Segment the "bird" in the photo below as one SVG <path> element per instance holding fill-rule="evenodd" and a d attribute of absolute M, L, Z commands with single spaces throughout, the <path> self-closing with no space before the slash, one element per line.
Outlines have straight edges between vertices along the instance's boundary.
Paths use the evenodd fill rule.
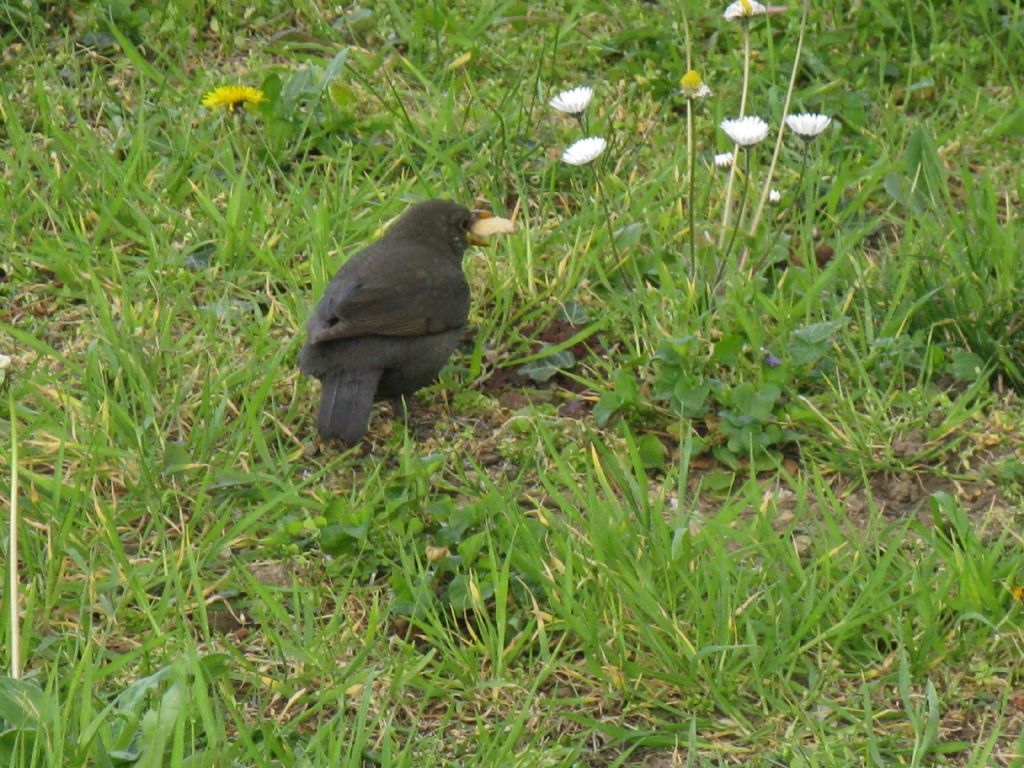
<path fill-rule="evenodd" d="M 484 244 L 471 230 L 477 221 L 490 216 L 484 212 L 474 212 L 450 200 L 427 200 L 408 209 L 383 236 L 351 257 L 331 279 L 308 321 L 306 339 L 297 359 L 301 372 L 319 379 L 322 385 L 316 428 L 322 440 L 356 444 L 365 436 L 373 401 L 406 396 L 433 382 L 450 357 L 463 334 L 470 306 L 470 288 L 462 268 L 462 256 L 470 243 Z"/>

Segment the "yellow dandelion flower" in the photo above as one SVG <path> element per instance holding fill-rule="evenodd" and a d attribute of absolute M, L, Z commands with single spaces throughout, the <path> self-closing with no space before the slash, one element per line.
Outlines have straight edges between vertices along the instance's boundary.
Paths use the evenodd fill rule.
<path fill-rule="evenodd" d="M 248 86 L 221 86 L 206 94 L 201 102 L 203 106 L 210 109 L 223 108 L 228 111 L 236 113 L 250 105 L 255 106 L 269 101 L 262 90 Z"/>
<path fill-rule="evenodd" d="M 1024 586 L 1016 585 L 1009 588 L 1011 594 L 1014 600 L 1018 602 L 1024 602 Z"/>

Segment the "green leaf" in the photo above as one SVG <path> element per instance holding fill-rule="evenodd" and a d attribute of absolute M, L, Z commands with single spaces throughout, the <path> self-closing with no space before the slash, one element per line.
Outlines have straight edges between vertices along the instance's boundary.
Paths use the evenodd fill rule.
<path fill-rule="evenodd" d="M 528 363 L 519 368 L 517 372 L 537 382 L 544 382 L 549 380 L 561 371 L 573 368 L 575 364 L 575 357 L 571 351 L 566 349 L 554 352 L 546 356 Z"/>
<path fill-rule="evenodd" d="M 458 552 L 462 557 L 470 566 L 476 558 L 487 541 L 488 535 L 488 531 L 481 531 L 463 540 L 458 546 Z"/>
<path fill-rule="evenodd" d="M 454 503 L 452 503 L 453 507 L 448 524 L 449 528 L 456 534 L 456 540 L 462 539 L 465 532 L 480 523 L 480 514 L 479 510 L 476 506 L 466 505 L 459 507 L 454 507 Z"/>
<path fill-rule="evenodd" d="M 827 355 L 832 346 L 835 333 L 843 326 L 843 322 L 835 321 L 811 324 L 791 331 L 789 338 L 790 342 L 784 356 L 788 363 L 798 366 L 812 366 Z"/>
<path fill-rule="evenodd" d="M 791 338 L 806 344 L 817 344 L 830 340 L 835 332 L 842 324 L 838 321 L 831 321 L 812 324 L 794 330 L 791 334 Z"/>
<path fill-rule="evenodd" d="M 338 77 L 339 77 L 344 67 L 348 57 L 349 48 L 345 47 L 340 50 L 331 60 L 326 67 L 320 82 L 320 90 L 321 92 Z"/>
<path fill-rule="evenodd" d="M 732 486 L 736 480 L 734 472 L 722 470 L 714 470 L 704 475 L 702 479 L 702 486 L 708 490 L 715 491 L 728 491 Z"/>
<path fill-rule="evenodd" d="M 946 192 L 945 171 L 934 140 L 924 124 L 919 124 L 912 132 L 908 140 L 904 155 L 908 176 L 915 192 L 925 200 L 934 204 L 939 202 L 939 198 L 944 196 Z"/>
<path fill-rule="evenodd" d="M 563 315 L 566 321 L 574 325 L 579 326 L 586 324 L 590 318 L 590 311 L 584 304 L 577 300 L 573 299 L 565 302 L 562 306 Z"/>
<path fill-rule="evenodd" d="M 912 201 L 909 189 L 909 184 L 903 175 L 899 173 L 891 171 L 886 174 L 883 180 L 883 188 L 895 201 L 908 208 L 912 207 Z"/>
<path fill-rule="evenodd" d="M 623 399 L 620 393 L 614 391 L 610 391 L 603 394 L 593 409 L 593 414 L 597 427 L 604 427 L 610 419 L 623 405 Z"/>
<path fill-rule="evenodd" d="M 639 388 L 634 371 L 623 368 L 616 371 L 613 375 L 613 382 L 615 390 L 621 395 L 624 404 L 635 405 L 639 403 Z"/>
<path fill-rule="evenodd" d="M 707 400 L 711 390 L 711 383 L 705 380 L 701 381 L 688 377 L 679 381 L 674 390 L 674 395 L 680 406 L 682 415 L 687 418 L 699 418 L 707 413 Z"/>
<path fill-rule="evenodd" d="M 730 393 L 729 398 L 732 410 L 740 414 L 763 422 L 769 420 L 772 416 L 772 410 L 775 403 L 781 395 L 781 389 L 777 384 L 767 383 L 759 387 L 750 382 L 744 382 L 733 389 Z"/>
<path fill-rule="evenodd" d="M 355 103 L 357 98 L 356 93 L 352 87 L 347 83 L 335 80 L 328 85 L 328 94 L 333 104 L 343 110 L 350 105 Z"/>
<path fill-rule="evenodd" d="M 335 30 L 347 29 L 353 33 L 365 33 L 371 31 L 373 27 L 374 16 L 372 11 L 368 8 L 356 8 L 341 15 L 334 21 L 332 25 Z"/>
<path fill-rule="evenodd" d="M 165 445 L 163 464 L 163 471 L 166 476 L 171 476 L 183 473 L 188 469 L 192 463 L 192 457 L 182 442 L 178 441 L 168 441 Z"/>
<path fill-rule="evenodd" d="M 627 250 L 634 247 L 640 242 L 644 229 L 643 225 L 639 223 L 632 223 L 615 230 L 614 234 L 616 246 L 622 250 Z"/>
<path fill-rule="evenodd" d="M 5 725 L 19 730 L 28 729 L 34 729 L 40 726 L 40 717 L 44 704 L 45 697 L 43 692 L 37 685 L 23 680 L 3 676 L 0 680 L 0 720 L 4 721 Z"/>
<path fill-rule="evenodd" d="M 986 368 L 986 363 L 980 356 L 972 352 L 965 350 L 958 350 L 951 353 L 950 373 L 959 380 L 964 381 L 976 381 L 982 376 Z"/>
<path fill-rule="evenodd" d="M 637 450 L 644 467 L 649 469 L 654 468 L 660 468 L 665 465 L 666 453 L 664 445 L 658 437 L 652 434 L 644 434 L 637 441 Z"/>
<path fill-rule="evenodd" d="M 280 117 L 276 117 L 266 121 L 265 126 L 267 141 L 271 144 L 277 146 L 287 144 L 298 131 L 298 126 L 294 125 L 290 120 Z"/>
<path fill-rule="evenodd" d="M 695 335 L 687 335 L 681 337 L 666 339 L 660 343 L 653 359 L 678 365 L 687 361 L 695 355 L 696 346 L 699 340 Z"/>
<path fill-rule="evenodd" d="M 312 67 L 303 67 L 292 74 L 287 81 L 284 86 L 281 93 L 281 99 L 282 103 L 287 109 L 289 114 L 301 96 L 306 93 L 312 90 L 313 76 L 314 73 Z"/>
<path fill-rule="evenodd" d="M 714 346 L 714 350 L 711 357 L 712 361 L 730 367 L 734 366 L 737 362 L 744 343 L 744 337 L 736 334 L 730 334 L 722 337 Z"/>
<path fill-rule="evenodd" d="M 264 79 L 260 87 L 268 101 L 272 104 L 276 103 L 280 97 L 282 89 L 282 81 L 280 76 L 276 74 L 271 74 Z"/>

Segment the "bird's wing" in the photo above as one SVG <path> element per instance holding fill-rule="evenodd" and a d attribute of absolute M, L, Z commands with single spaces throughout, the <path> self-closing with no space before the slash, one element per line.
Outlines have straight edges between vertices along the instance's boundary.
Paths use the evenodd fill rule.
<path fill-rule="evenodd" d="M 433 265 L 429 270 L 411 269 L 389 271 L 382 269 L 360 269 L 357 263 L 345 276 L 345 280 L 332 281 L 309 323 L 309 341 L 315 344 L 346 338 L 369 335 L 396 336 L 413 336 L 445 331 L 465 324 L 469 302 L 468 286 L 459 266 Z"/>

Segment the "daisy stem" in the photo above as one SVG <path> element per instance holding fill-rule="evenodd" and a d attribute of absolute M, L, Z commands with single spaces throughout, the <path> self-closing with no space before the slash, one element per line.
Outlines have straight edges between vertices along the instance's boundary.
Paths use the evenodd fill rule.
<path fill-rule="evenodd" d="M 732 199 L 732 195 L 738 159 L 739 145 L 735 145 L 732 153 L 733 155 L 727 182 L 724 205 L 722 223 L 719 234 L 718 249 L 721 250 L 724 246 L 726 234 L 729 225 Z"/>
<path fill-rule="evenodd" d="M 680 190 L 673 204 L 676 208 L 676 215 L 681 221 L 685 213 L 684 209 L 685 203 L 685 196 L 682 192 L 682 185 L 683 171 L 680 160 L 673 165 L 673 190 Z M 679 129 L 679 139 L 683 139 L 683 133 L 686 129 L 685 124 L 680 124 Z M 687 107 L 689 111 L 689 102 Z"/>
<path fill-rule="evenodd" d="M 737 215 L 737 222 L 733 230 L 728 246 L 723 253 L 719 265 L 718 273 L 715 282 L 716 290 L 723 278 L 725 267 L 728 261 L 740 227 L 749 185 L 751 159 L 750 161 L 751 149 L 748 147 L 744 153 L 745 157 L 744 164 L 744 180 L 739 207 Z"/>
<path fill-rule="evenodd" d="M 596 191 L 604 213 L 604 217 L 607 225 L 611 248 L 615 259 L 616 269 L 618 269 L 621 265 L 620 255 L 616 244 L 611 214 L 607 202 L 606 196 L 600 176 L 597 171 L 596 166 L 592 165 L 590 167 L 594 175 Z"/>
<path fill-rule="evenodd" d="M 13 387 L 8 387 L 8 400 L 10 419 L 10 436 L 11 442 L 10 467 L 11 479 L 9 517 L 9 536 L 8 553 L 9 583 L 8 600 L 10 608 L 10 643 L 11 677 L 18 680 L 21 676 L 20 660 L 21 656 L 20 642 L 19 587 L 18 566 L 19 560 L 18 545 L 18 450 L 17 423 Z"/>
<path fill-rule="evenodd" d="M 743 41 L 744 46 L 743 59 L 743 80 L 739 113 L 741 119 L 745 114 L 745 107 L 749 88 L 750 68 L 751 55 L 750 32 L 750 20 L 745 18 L 742 23 Z"/>
<path fill-rule="evenodd" d="M 814 254 L 813 239 L 814 235 L 813 186 L 805 176 L 805 172 L 810 143 L 810 139 L 803 139 L 804 146 L 801 170 L 801 178 L 799 187 L 804 191 L 804 214 L 803 231 L 801 239 L 806 251 L 805 263 L 808 268 L 818 265 Z"/>
<path fill-rule="evenodd" d="M 773 153 L 762 188 L 758 204 L 751 222 L 749 233 L 753 236 L 758 226 L 769 195 L 774 172 L 781 150 L 786 125 L 785 120 L 789 112 L 792 96 L 799 67 L 810 5 L 809 0 L 804 0 L 802 7 L 802 14 L 796 50 L 789 83 L 782 111 L 779 128 Z"/>
<path fill-rule="evenodd" d="M 685 0 L 681 0 L 679 4 L 679 10 L 683 25 L 686 60 L 686 71 L 692 70 L 692 44 L 688 19 L 688 15 Z"/>
<path fill-rule="evenodd" d="M 696 267 L 694 255 L 694 209 L 695 199 L 693 187 L 694 173 L 693 142 L 692 99 L 687 99 L 687 136 L 689 187 L 690 187 L 688 204 L 689 208 L 691 244 L 691 280 L 693 279 Z M 678 4 L 679 15 L 682 20 L 686 66 L 686 71 L 689 72 L 692 68 L 692 43 L 688 18 L 687 5 L 686 0 L 680 0 Z M 681 216 L 683 202 L 681 197 L 679 203 L 680 208 L 679 212 Z M 676 180 L 678 183 L 678 165 L 676 171 Z"/>
<path fill-rule="evenodd" d="M 687 99 L 687 146 L 688 168 L 688 197 L 687 204 L 689 220 L 690 248 L 690 281 L 696 280 L 696 240 L 695 217 L 695 171 L 693 125 L 693 99 Z"/>
<path fill-rule="evenodd" d="M 742 25 L 744 49 L 743 56 L 743 81 L 739 114 L 740 119 L 745 116 L 745 108 L 749 86 L 751 52 L 750 39 L 750 21 L 744 18 Z M 722 226 L 719 237 L 718 246 L 721 250 L 728 229 L 731 209 L 731 198 L 736 168 L 737 167 L 735 152 L 727 184 Z"/>

